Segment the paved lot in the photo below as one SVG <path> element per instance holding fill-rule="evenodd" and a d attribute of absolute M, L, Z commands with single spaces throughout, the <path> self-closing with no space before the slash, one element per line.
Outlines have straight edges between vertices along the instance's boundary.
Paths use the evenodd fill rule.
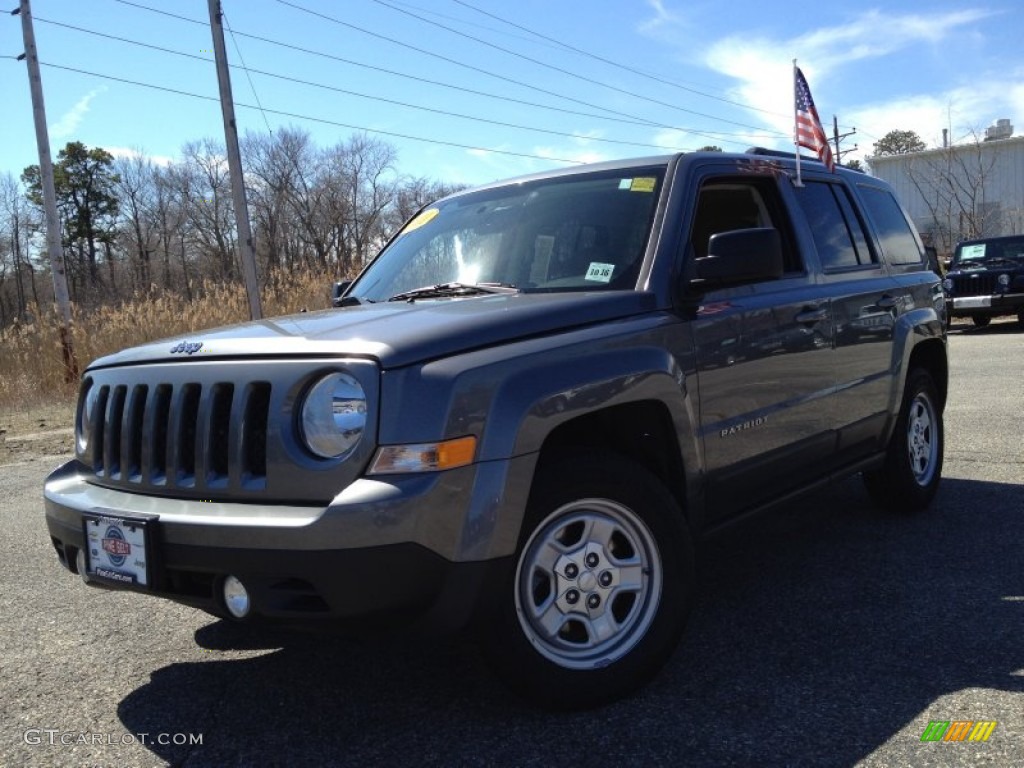
<path fill-rule="evenodd" d="M 354 640 L 307 635 L 245 634 L 202 613 L 141 596 L 90 590 L 59 567 L 48 542 L 41 514 L 40 486 L 56 457 L 0 466 L 0 766 L 299 765 L 407 766 L 811 765 L 842 766 L 1023 765 L 1024 757 L 1024 331 L 1002 322 L 987 329 L 955 328 L 950 340 L 954 382 L 948 410 L 945 480 L 935 507 L 922 517 L 895 520 L 873 510 L 856 479 L 706 543 L 701 558 L 702 597 L 683 645 L 664 674 L 637 698 L 591 713 L 558 715 L 530 711 L 509 698 L 484 669 L 472 645 L 461 641 Z M 998 725 L 987 743 L 921 743 L 929 720 L 996 720 Z"/>

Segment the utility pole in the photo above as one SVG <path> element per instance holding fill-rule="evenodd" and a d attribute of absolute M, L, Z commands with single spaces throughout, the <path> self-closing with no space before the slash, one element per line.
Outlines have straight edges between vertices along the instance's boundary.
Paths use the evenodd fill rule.
<path fill-rule="evenodd" d="M 208 4 L 224 125 L 225 139 L 241 259 L 249 302 L 251 319 L 262 319 L 262 312 L 256 268 L 255 251 L 249 220 L 230 79 L 223 33 L 221 5 L 219 0 L 208 0 Z"/>
<path fill-rule="evenodd" d="M 21 15 L 25 51 L 19 59 L 25 59 L 27 64 L 35 128 L 45 215 L 47 251 L 53 280 L 55 301 L 60 317 L 60 336 L 66 381 L 70 383 L 78 379 L 79 371 L 71 337 L 72 314 L 64 264 L 59 215 L 57 209 L 53 170 L 40 71 L 29 0 L 20 0 L 20 7 L 11 13 Z"/>
<path fill-rule="evenodd" d="M 833 133 L 835 152 L 834 150 L 835 162 L 839 165 L 842 155 L 857 150 L 859 146 L 855 145 L 852 149 L 842 151 L 840 148 L 840 140 L 856 134 L 856 128 L 849 132 L 844 134 L 839 134 L 837 117 L 833 115 Z"/>

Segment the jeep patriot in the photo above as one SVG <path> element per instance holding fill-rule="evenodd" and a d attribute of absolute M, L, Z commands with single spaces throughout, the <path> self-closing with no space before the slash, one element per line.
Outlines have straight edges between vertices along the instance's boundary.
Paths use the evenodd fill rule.
<path fill-rule="evenodd" d="M 887 184 L 869 176 L 804 159 L 799 183 L 794 156 L 753 149 L 742 154 L 696 153 L 580 166 L 460 192 L 422 208 L 339 295 L 336 308 L 150 342 L 94 361 L 82 375 L 76 422 L 76 454 L 45 482 L 45 518 L 58 561 L 91 585 L 152 594 L 203 609 L 231 621 L 338 622 L 350 627 L 474 628 L 497 675 L 517 693 L 543 707 L 588 708 L 630 694 L 658 672 L 679 641 L 695 596 L 694 544 L 710 531 L 832 480 L 860 473 L 874 501 L 898 514 L 927 508 L 941 479 L 947 372 L 944 295 L 918 235 Z"/>

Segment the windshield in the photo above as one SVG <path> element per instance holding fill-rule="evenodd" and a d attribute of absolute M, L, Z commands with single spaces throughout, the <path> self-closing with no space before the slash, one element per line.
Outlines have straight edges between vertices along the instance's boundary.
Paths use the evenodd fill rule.
<path fill-rule="evenodd" d="M 984 260 L 997 259 L 1005 259 L 1024 260 L 1024 236 L 1017 238 L 1007 238 L 959 245 L 955 254 L 954 263 L 980 262 Z"/>
<path fill-rule="evenodd" d="M 647 243 L 664 167 L 565 176 L 471 192 L 428 207 L 413 218 L 359 278 L 347 295 L 374 302 L 412 294 L 436 299 L 489 293 L 493 291 L 466 291 L 465 286 L 508 287 L 531 292 L 581 290 L 633 289 Z M 444 290 L 420 292 L 416 290 L 435 286 Z"/>

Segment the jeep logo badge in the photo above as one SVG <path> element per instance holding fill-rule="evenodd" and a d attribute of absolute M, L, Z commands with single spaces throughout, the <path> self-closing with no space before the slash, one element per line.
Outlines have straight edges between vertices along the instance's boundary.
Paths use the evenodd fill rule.
<path fill-rule="evenodd" d="M 190 356 L 199 351 L 203 346 L 203 342 L 181 342 L 170 349 L 170 354 L 185 354 Z"/>

